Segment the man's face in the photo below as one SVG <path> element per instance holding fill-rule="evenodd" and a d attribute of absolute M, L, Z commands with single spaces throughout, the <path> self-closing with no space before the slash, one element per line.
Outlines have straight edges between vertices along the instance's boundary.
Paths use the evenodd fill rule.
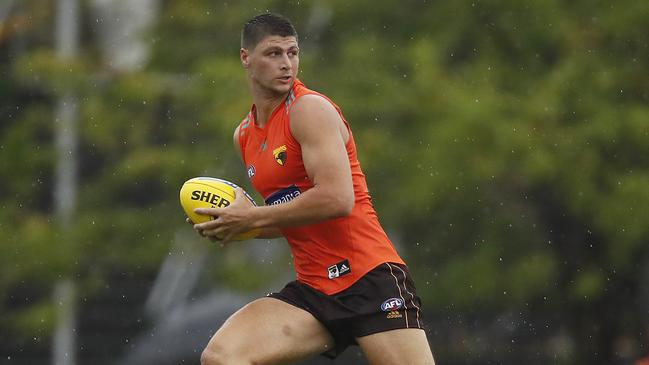
<path fill-rule="evenodd" d="M 263 90 L 278 95 L 282 95 L 289 92 L 297 75 L 299 66 L 299 50 L 296 38 L 292 36 L 286 37 L 270 35 L 264 38 L 251 50 L 242 48 L 240 52 L 241 60 L 243 65 L 247 70 L 254 87 L 259 87 Z"/>

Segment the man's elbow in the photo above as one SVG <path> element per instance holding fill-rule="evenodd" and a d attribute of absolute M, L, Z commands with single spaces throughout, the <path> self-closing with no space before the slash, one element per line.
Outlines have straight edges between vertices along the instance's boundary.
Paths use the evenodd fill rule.
<path fill-rule="evenodd" d="M 332 212 L 333 218 L 345 217 L 351 214 L 355 203 L 353 193 L 351 194 L 347 194 L 344 196 L 337 196 L 333 201 L 332 208 Z"/>

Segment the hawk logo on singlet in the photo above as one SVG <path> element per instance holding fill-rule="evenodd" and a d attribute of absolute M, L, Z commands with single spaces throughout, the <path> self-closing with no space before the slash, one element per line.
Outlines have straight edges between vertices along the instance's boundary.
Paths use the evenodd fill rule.
<path fill-rule="evenodd" d="M 347 274 L 351 273 L 351 268 L 347 259 L 343 261 L 329 267 L 328 270 L 328 278 L 330 279 L 334 279 Z"/>
<path fill-rule="evenodd" d="M 286 154 L 287 149 L 286 145 L 283 145 L 273 150 L 273 154 L 276 161 L 280 166 L 284 166 L 285 163 L 287 158 L 287 152 Z"/>

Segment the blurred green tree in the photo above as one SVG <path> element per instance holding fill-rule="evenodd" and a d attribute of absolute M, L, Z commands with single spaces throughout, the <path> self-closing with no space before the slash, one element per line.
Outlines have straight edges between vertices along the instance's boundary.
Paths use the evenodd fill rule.
<path fill-rule="evenodd" d="M 91 298 L 115 271 L 150 277 L 168 252 L 175 233 L 184 227 L 176 193 L 183 180 L 196 175 L 226 176 L 247 185 L 231 144 L 232 130 L 250 107 L 245 78 L 237 60 L 240 27 L 247 18 L 267 10 L 283 13 L 296 21 L 302 48 L 302 78 L 306 84 L 331 96 L 342 108 L 352 126 L 373 197 L 382 220 L 412 268 L 432 324 L 443 326 L 431 334 L 440 362 L 482 363 L 526 359 L 534 363 L 610 363 L 623 360 L 615 348 L 618 337 L 631 331 L 640 342 L 639 314 L 644 310 L 638 296 L 642 268 L 648 261 L 649 214 L 649 110 L 647 106 L 649 5 L 626 0 L 610 3 L 541 1 L 409 2 L 341 1 L 267 1 L 225 2 L 168 0 L 163 3 L 157 27 L 147 36 L 153 46 L 151 60 L 144 70 L 120 74 L 102 62 L 91 35 L 85 38 L 83 56 L 73 64 L 58 64 L 51 55 L 50 20 L 39 1 L 26 1 L 22 6 L 31 17 L 30 28 L 0 44 L 3 76 L 0 80 L 0 240 L 0 279 L 0 333 L 19 333 L 3 339 L 22 347 L 35 332 L 46 339 L 52 324 L 48 288 L 59 275 L 72 275 L 82 282 L 82 297 Z M 67 89 L 75 89 L 83 98 L 81 193 L 77 221 L 73 233 L 59 233 L 52 221 L 52 99 Z M 214 253 L 214 278 L 234 287 L 260 288 L 278 271 L 245 255 L 245 245 Z M 557 351 L 551 341 L 568 335 L 574 350 Z M 265 275 L 239 270 L 244 265 L 256 265 Z M 43 351 L 46 341 L 31 345 Z M 92 33 L 92 21 L 84 25 Z"/>

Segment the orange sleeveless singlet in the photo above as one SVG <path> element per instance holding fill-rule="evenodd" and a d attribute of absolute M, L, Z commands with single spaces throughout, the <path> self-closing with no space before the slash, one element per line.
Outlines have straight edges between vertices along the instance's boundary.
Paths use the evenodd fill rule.
<path fill-rule="evenodd" d="M 372 269 L 385 262 L 404 264 L 380 224 L 372 204 L 365 178 L 356 155 L 356 149 L 351 130 L 339 107 L 324 95 L 306 88 L 302 82 L 296 80 L 286 100 L 275 109 L 264 128 L 257 127 L 254 119 L 256 114 L 254 104 L 248 116 L 239 124 L 239 142 L 243 159 L 253 186 L 264 198 L 267 205 L 286 203 L 313 187 L 303 164 L 300 144 L 293 137 L 290 130 L 290 109 L 297 99 L 306 94 L 320 95 L 331 103 L 337 110 L 349 131 L 349 139 L 346 148 L 350 163 L 355 197 L 355 204 L 350 215 L 309 225 L 281 228 L 283 234 L 290 245 L 298 280 L 328 295 L 334 294 L 347 288 Z"/>

